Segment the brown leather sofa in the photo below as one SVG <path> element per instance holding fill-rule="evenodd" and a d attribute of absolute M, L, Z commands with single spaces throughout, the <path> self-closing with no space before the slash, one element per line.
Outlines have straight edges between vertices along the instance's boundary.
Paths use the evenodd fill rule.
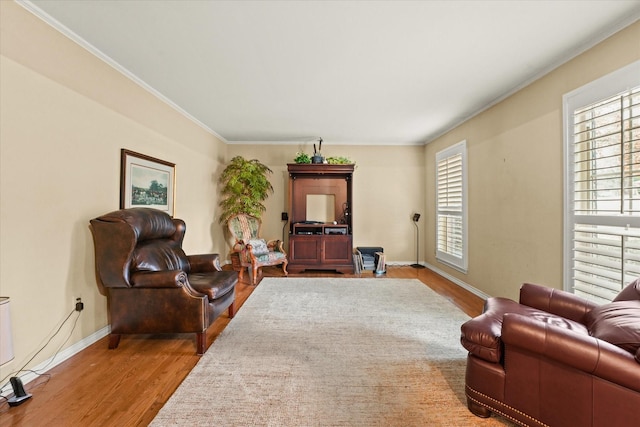
<path fill-rule="evenodd" d="M 184 221 L 172 218 L 162 211 L 146 208 L 134 208 L 115 211 L 91 220 L 90 225 L 94 239 L 96 275 L 98 285 L 102 294 L 107 296 L 110 326 L 109 348 L 117 348 L 122 334 L 197 333 L 197 354 L 203 354 L 206 349 L 206 330 L 223 311 L 228 309 L 229 319 L 234 316 L 235 287 L 238 280 L 236 271 L 221 271 L 218 254 L 186 255 L 182 248 L 182 244 L 186 228 Z"/>
<path fill-rule="evenodd" d="M 468 351 L 465 392 L 469 410 L 477 416 L 488 417 L 493 412 L 500 414 L 521 425 L 530 426 L 564 426 L 619 427 L 640 425 L 640 279 L 625 287 L 612 303 L 599 306 L 570 293 L 532 284 L 525 284 L 521 287 L 519 303 L 503 298 L 490 298 L 486 301 L 484 313 L 461 325 L 461 343 Z"/>

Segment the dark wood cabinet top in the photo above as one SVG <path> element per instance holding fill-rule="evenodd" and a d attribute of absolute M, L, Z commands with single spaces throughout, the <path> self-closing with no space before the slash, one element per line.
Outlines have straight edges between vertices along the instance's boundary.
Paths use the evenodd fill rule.
<path fill-rule="evenodd" d="M 306 164 L 290 163 L 287 164 L 289 173 L 298 174 L 352 174 L 356 165 L 352 164 Z"/>

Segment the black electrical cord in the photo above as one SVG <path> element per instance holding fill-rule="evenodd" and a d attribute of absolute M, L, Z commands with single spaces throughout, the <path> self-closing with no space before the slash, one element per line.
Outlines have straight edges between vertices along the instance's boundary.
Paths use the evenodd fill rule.
<path fill-rule="evenodd" d="M 49 363 L 42 368 L 43 369 L 50 365 L 55 359 L 64 345 L 69 339 L 73 333 L 77 325 L 81 312 L 73 309 L 50 338 L 20 369 L 8 375 L 0 381 L 0 383 L 11 377 L 16 376 L 21 372 L 31 372 L 39 376 L 50 376 L 49 374 L 45 374 L 32 370 L 25 370 L 26 366 L 40 353 L 47 347 L 54 337 L 56 337 L 62 328 L 67 322 L 74 312 L 78 311 L 78 315 L 75 320 L 72 328 L 65 340 L 56 351 Z M 0 388 L 0 393 L 2 393 L 7 385 L 10 385 L 10 382 L 5 382 Z M 0 396 L 6 401 L 8 400 L 5 396 Z"/>

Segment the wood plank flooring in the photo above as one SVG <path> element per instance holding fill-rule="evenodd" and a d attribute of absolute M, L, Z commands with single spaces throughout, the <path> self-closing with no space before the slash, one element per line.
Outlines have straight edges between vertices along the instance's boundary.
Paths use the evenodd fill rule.
<path fill-rule="evenodd" d="M 10 408 L 6 402 L 0 403 L 0 426 L 147 426 L 160 409 L 199 360 L 195 352 L 195 334 L 123 336 L 117 350 L 108 350 L 106 337 L 52 369 L 47 374 L 24 386 L 34 396 L 21 406 Z M 387 273 L 377 277 L 400 278 L 417 278 L 441 295 L 447 298 L 472 317 L 482 312 L 484 300 L 427 269 L 417 269 L 407 266 L 389 266 Z M 207 343 L 211 344 L 230 321 L 224 313 L 208 330 Z M 239 309 L 255 288 L 247 283 L 239 283 L 237 287 L 237 305 Z M 308 277 L 355 277 L 351 275 L 321 272 L 307 272 L 292 276 Z M 264 268 L 264 277 L 282 276 L 281 270 L 276 267 Z M 360 277 L 375 277 L 372 272 L 366 271 Z"/>

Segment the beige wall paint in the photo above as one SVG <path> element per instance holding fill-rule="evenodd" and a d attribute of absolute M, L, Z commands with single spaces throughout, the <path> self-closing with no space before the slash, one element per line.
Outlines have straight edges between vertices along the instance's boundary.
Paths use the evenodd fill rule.
<path fill-rule="evenodd" d="M 226 252 L 222 230 L 215 220 L 217 205 L 216 175 L 226 160 L 226 144 L 133 82 L 14 3 L 0 1 L 0 234 L 0 294 L 11 297 L 13 330 L 16 359 L 0 371 L 0 379 L 20 368 L 44 343 L 73 308 L 73 297 L 81 296 L 86 306 L 66 346 L 76 343 L 107 325 L 106 298 L 98 293 L 94 272 L 93 244 L 88 219 L 119 208 L 120 149 L 125 148 L 176 163 L 176 216 L 186 220 L 187 230 L 184 247 L 187 253 Z M 68 324 L 59 335 L 29 366 L 34 366 L 50 357 L 72 331 Z"/>
<path fill-rule="evenodd" d="M 426 170 L 427 206 L 434 206 L 435 200 L 434 188 L 435 182 L 434 165 L 437 152 L 464 139 L 467 140 L 468 153 L 469 263 L 468 274 L 462 274 L 435 261 L 434 226 L 433 215 L 428 215 L 427 262 L 488 294 L 517 298 L 520 285 L 524 282 L 540 283 L 562 289 L 563 253 L 563 137 L 562 96 L 566 93 L 639 59 L 640 55 L 640 21 L 623 30 L 496 105 L 449 132 L 426 146 L 425 158 Z"/>
<path fill-rule="evenodd" d="M 353 216 L 354 246 L 383 246 L 388 262 L 415 263 L 415 228 L 410 216 L 415 212 L 424 213 L 425 200 L 424 153 L 424 146 L 341 146 L 324 143 L 322 151 L 323 156 L 345 156 L 357 163 L 353 179 Z M 239 155 L 249 159 L 257 158 L 273 170 L 271 181 L 275 191 L 266 202 L 267 211 L 263 217 L 263 237 L 268 238 L 282 238 L 283 224 L 280 213 L 288 210 L 288 180 L 287 163 L 292 163 L 298 151 L 305 151 L 308 155 L 313 153 L 313 143 L 302 145 L 228 145 L 228 158 Z M 285 241 L 289 240 L 285 231 Z M 419 254 L 424 255 L 424 247 Z M 424 238 L 419 244 L 424 245 Z M 421 218 L 420 225 L 425 224 Z"/>

